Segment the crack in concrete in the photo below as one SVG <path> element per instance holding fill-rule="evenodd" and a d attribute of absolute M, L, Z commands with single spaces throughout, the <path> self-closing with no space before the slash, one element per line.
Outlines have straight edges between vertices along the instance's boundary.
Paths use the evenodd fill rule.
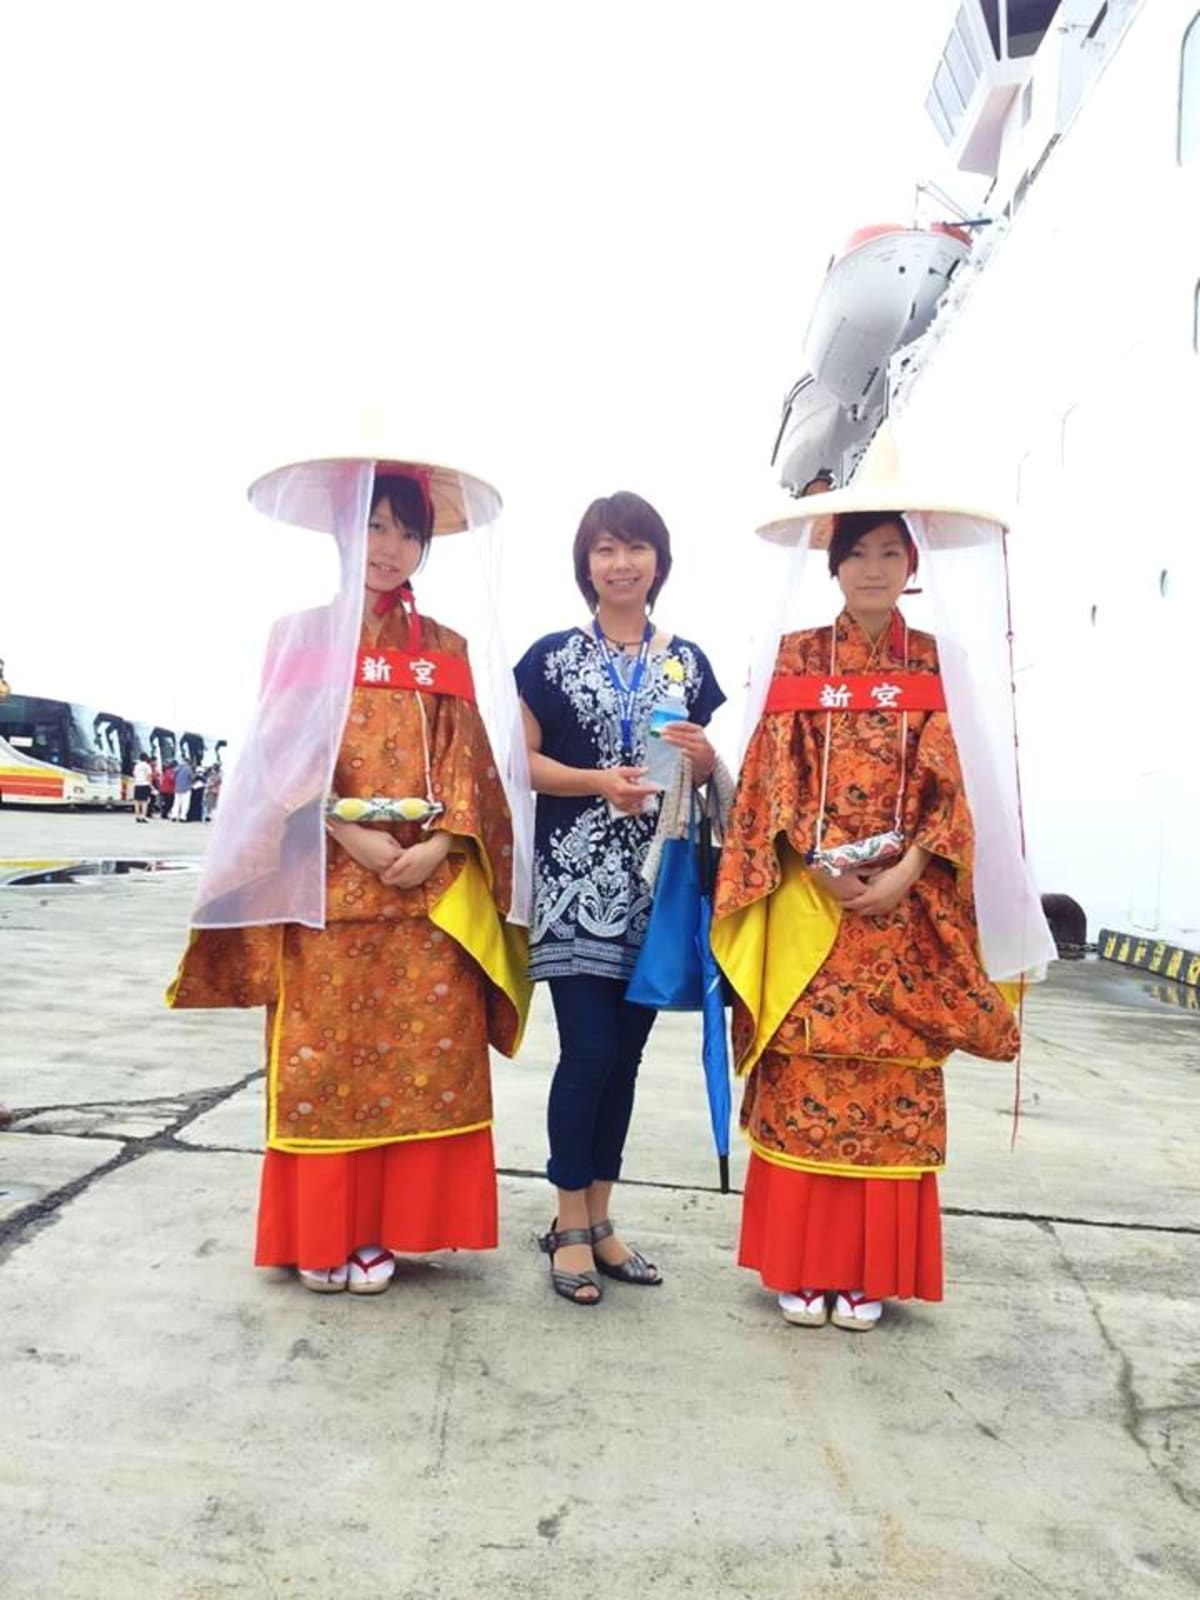
<path fill-rule="evenodd" d="M 97 1129 L 65 1129 L 58 1127 L 19 1127 L 10 1130 L 13 1135 L 27 1136 L 32 1138 L 45 1137 L 54 1137 L 76 1139 L 81 1141 L 94 1140 L 124 1145 L 124 1144 L 140 1142 L 138 1136 L 123 1134 Z"/>
<path fill-rule="evenodd" d="M 422 1476 L 427 1479 L 438 1478 L 443 1471 L 448 1444 L 448 1435 L 454 1398 L 463 1333 L 459 1323 L 452 1319 L 439 1361 L 428 1433 L 431 1458 L 422 1471 Z"/>
<path fill-rule="evenodd" d="M 1008 1563 L 1038 1586 L 1040 1591 L 1050 1594 L 1054 1594 L 1058 1592 L 1050 1585 L 1029 1568 L 1020 1562 L 1010 1552 L 1006 1554 Z"/>
<path fill-rule="evenodd" d="M 1023 1465 L 1027 1465 L 1026 1458 L 1018 1446 L 1000 1432 L 998 1428 L 985 1423 L 949 1389 L 943 1389 L 944 1395 L 971 1423 L 981 1435 L 1012 1451 Z M 933 1367 L 923 1362 L 927 1370 L 934 1371 Z"/>
<path fill-rule="evenodd" d="M 93 1129 L 69 1131 L 58 1128 L 17 1127 L 9 1130 L 10 1136 L 74 1138 L 153 1147 L 191 1155 L 215 1154 L 262 1155 L 264 1146 L 232 1146 L 179 1140 L 178 1131 L 263 1075 L 260 1068 L 226 1091 L 199 1091 L 200 1104 L 157 1134 L 145 1138 Z M 1200 1224 L 1175 1224 L 979 1208 L 941 1206 L 942 1216 L 1016 1222 L 1044 1228 L 1055 1224 L 1101 1230 L 1161 1234 L 1191 1237 L 1200 1236 Z M 724 1192 L 716 1185 L 678 1183 L 665 1180 L 622 1178 L 622 1186 L 669 1193 L 713 1195 L 740 1198 L 744 1192 L 735 1186 Z M 43 1111 L 111 1107 L 119 1109 L 160 1104 L 161 1099 L 136 1102 L 95 1102 L 39 1108 Z M 543 1170 L 498 1166 L 497 1177 L 545 1182 Z M 29 1108 L 17 1112 L 22 1119 L 39 1113 Z M 4 1224 L 0 1224 L 0 1246 L 4 1241 Z M 182 1095 L 161 1098 L 190 1099 L 194 1096 Z"/>
<path fill-rule="evenodd" d="M 16 1108 L 13 1114 L 22 1120 L 59 1112 L 113 1111 L 117 1112 L 142 1110 L 149 1108 L 185 1103 L 190 1107 L 214 1091 L 211 1090 L 182 1090 L 175 1093 L 165 1093 L 137 1099 L 107 1099 L 79 1102 L 60 1102 Z M 259 1068 L 255 1076 L 263 1071 Z"/>
<path fill-rule="evenodd" d="M 241 1091 L 262 1074 L 262 1068 L 257 1068 L 233 1084 L 171 1097 L 160 1097 L 149 1103 L 160 1104 L 165 1100 L 188 1100 L 188 1108 L 163 1129 L 152 1135 L 140 1137 L 93 1133 L 66 1136 L 55 1130 L 28 1131 L 28 1137 L 50 1136 L 89 1138 L 103 1138 L 123 1146 L 109 1161 L 16 1210 L 10 1217 L 0 1221 L 0 1261 L 55 1220 L 67 1206 L 102 1180 L 152 1152 L 168 1148 L 187 1149 L 185 1145 L 176 1143 L 176 1135 L 198 1118 Z M 9 1138 L 21 1136 L 22 1129 L 8 1133 Z"/>
<path fill-rule="evenodd" d="M 1044 1228 L 1056 1245 L 1064 1268 L 1083 1296 L 1103 1344 L 1118 1364 L 1116 1387 L 1123 1429 L 1144 1456 L 1152 1471 L 1168 1486 L 1183 1505 L 1190 1509 L 1200 1509 L 1200 1496 L 1192 1492 L 1173 1471 L 1169 1462 L 1158 1462 L 1142 1430 L 1146 1421 L 1158 1412 L 1172 1408 L 1145 1408 L 1135 1386 L 1132 1360 L 1111 1333 L 1094 1297 L 1052 1223 L 1047 1223 Z"/>
<path fill-rule="evenodd" d="M 1200 1236 L 1200 1224 L 1176 1224 L 1144 1222 L 1003 1210 L 942 1206 L 942 1216 L 971 1217 L 1030 1223 L 1039 1226 L 1056 1224 L 1105 1230 L 1175 1234 L 1187 1236 Z"/>

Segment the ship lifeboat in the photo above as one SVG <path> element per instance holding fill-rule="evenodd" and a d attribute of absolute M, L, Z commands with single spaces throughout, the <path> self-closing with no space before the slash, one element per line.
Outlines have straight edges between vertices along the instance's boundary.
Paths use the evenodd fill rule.
<path fill-rule="evenodd" d="M 825 472 L 838 484 L 846 482 L 852 462 L 866 445 L 880 418 L 873 408 L 864 408 L 853 416 L 838 398 L 822 387 L 810 373 L 800 379 L 787 396 L 772 458 L 784 487 L 797 494 L 816 477 Z"/>
<path fill-rule="evenodd" d="M 945 223 L 915 229 L 885 224 L 858 229 L 831 262 L 813 310 L 805 338 L 805 355 L 815 384 L 862 418 L 883 403 L 888 362 L 894 352 L 925 332 L 953 274 L 970 250 L 971 238 L 967 231 Z"/>

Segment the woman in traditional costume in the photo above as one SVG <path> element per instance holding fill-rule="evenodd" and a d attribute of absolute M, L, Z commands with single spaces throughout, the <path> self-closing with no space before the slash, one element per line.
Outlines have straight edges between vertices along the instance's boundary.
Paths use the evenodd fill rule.
<path fill-rule="evenodd" d="M 595 1305 L 602 1296 L 598 1272 L 627 1283 L 650 1287 L 663 1281 L 657 1268 L 616 1236 L 609 1214 L 611 1191 L 620 1174 L 640 1059 L 657 1013 L 626 999 L 626 990 L 647 926 L 652 891 L 641 873 L 656 827 L 658 794 L 644 782 L 650 712 L 671 689 L 688 713 L 662 735 L 684 754 L 696 783 L 707 781 L 716 757 L 703 729 L 725 697 L 701 648 L 651 621 L 650 613 L 672 566 L 668 529 L 655 509 L 638 495 L 622 492 L 594 501 L 583 516 L 574 544 L 575 579 L 593 615 L 589 624 L 548 635 L 533 643 L 515 670 L 525 719 L 531 780 L 537 795 L 529 975 L 549 984 L 561 1050 L 548 1101 L 549 1180 L 557 1189 L 557 1216 L 539 1245 L 549 1257 L 554 1291 L 578 1305 Z"/>
<path fill-rule="evenodd" d="M 297 1267 L 302 1283 L 316 1292 L 380 1293 L 393 1278 L 395 1253 L 496 1247 L 497 1218 L 488 1044 L 511 1056 L 519 1043 L 528 998 L 523 931 L 509 926 L 515 835 L 495 744 L 520 723 L 509 673 L 500 675 L 489 741 L 463 637 L 418 611 L 411 580 L 436 535 L 488 528 L 500 506 L 493 488 L 463 473 L 425 464 L 333 459 L 280 469 L 251 487 L 255 507 L 285 522 L 334 533 L 341 558 L 341 586 L 332 604 L 280 620 L 273 629 L 256 716 L 217 813 L 194 916 L 192 938 L 167 999 L 174 1007 L 263 1006 L 267 1008 L 267 1143 L 258 1213 L 257 1265 Z"/>
<path fill-rule="evenodd" d="M 824 547 L 845 603 L 834 625 L 770 635 L 771 669 L 752 683 L 752 728 L 730 817 L 715 895 L 713 947 L 734 988 L 734 1057 L 746 1080 L 741 1122 L 751 1147 L 738 1258 L 776 1292 L 785 1319 L 803 1325 L 834 1324 L 863 1332 L 877 1325 L 885 1298 L 942 1299 L 942 1262 L 937 1180 L 947 1152 L 943 1063 L 953 1051 L 1009 1062 L 1020 1050 L 1016 1016 L 997 982 L 1039 974 L 1054 949 L 1022 855 L 1018 816 L 1002 524 L 902 482 L 890 434 L 880 436 L 852 489 L 829 492 L 759 532 L 799 550 Z M 909 628 L 896 604 L 918 566 L 934 601 L 935 633 Z"/>

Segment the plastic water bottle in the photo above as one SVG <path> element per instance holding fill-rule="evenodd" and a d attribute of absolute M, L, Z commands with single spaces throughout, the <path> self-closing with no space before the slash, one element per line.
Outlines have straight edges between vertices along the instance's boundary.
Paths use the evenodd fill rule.
<path fill-rule="evenodd" d="M 644 781 L 649 785 L 662 789 L 668 788 L 675 781 L 682 759 L 682 750 L 663 738 L 664 729 L 673 723 L 687 720 L 688 714 L 683 683 L 669 681 L 662 695 L 652 708 L 649 721 L 646 758 L 647 775 Z"/>

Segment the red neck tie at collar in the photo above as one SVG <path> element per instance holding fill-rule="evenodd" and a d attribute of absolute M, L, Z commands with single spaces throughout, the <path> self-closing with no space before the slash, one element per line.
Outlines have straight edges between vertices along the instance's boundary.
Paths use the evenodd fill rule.
<path fill-rule="evenodd" d="M 405 603 L 410 612 L 415 613 L 415 595 L 410 581 L 406 581 L 393 590 L 381 593 L 376 597 L 373 608 L 374 614 L 379 617 L 385 616 L 399 604 Z"/>
<path fill-rule="evenodd" d="M 387 615 L 399 605 L 403 605 L 406 612 L 410 648 L 420 649 L 422 633 L 420 616 L 416 606 L 415 594 L 410 581 L 406 581 L 395 589 L 379 594 L 376 598 L 372 609 L 375 615 L 382 618 Z"/>

